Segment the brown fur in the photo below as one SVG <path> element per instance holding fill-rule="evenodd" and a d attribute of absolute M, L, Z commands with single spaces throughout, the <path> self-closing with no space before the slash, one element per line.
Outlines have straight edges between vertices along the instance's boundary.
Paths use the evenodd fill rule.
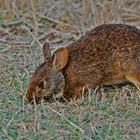
<path fill-rule="evenodd" d="M 34 73 L 29 85 L 26 97 L 31 101 L 33 98 L 33 93 L 36 99 L 39 95 L 39 99 L 42 98 L 51 99 L 49 98 L 62 92 L 63 96 L 69 99 L 74 100 L 80 96 L 82 91 L 84 87 L 92 87 L 119 83 L 128 80 L 136 85 L 140 85 L 140 31 L 134 27 L 128 25 L 120 24 L 105 24 L 97 27 L 93 29 L 88 32 L 78 40 L 64 48 L 59 49 L 51 56 L 47 57 L 50 53 L 49 44 L 43 46 L 48 46 L 45 48 L 48 52 L 43 52 L 44 54 L 45 62 L 37 68 L 35 73 Z M 38 84 L 41 80 L 45 81 L 42 88 L 41 87 L 38 93 L 37 91 Z"/>

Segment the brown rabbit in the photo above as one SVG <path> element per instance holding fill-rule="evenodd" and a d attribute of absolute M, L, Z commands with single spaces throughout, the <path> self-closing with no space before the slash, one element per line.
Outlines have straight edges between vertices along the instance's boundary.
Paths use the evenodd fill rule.
<path fill-rule="evenodd" d="M 27 92 L 26 97 L 30 102 L 35 96 L 36 102 L 42 98 L 46 99 L 57 98 L 63 96 L 73 100 L 77 99 L 81 95 L 83 87 L 93 87 L 105 85 L 109 85 L 119 83 L 128 80 L 136 85 L 140 85 L 140 31 L 134 27 L 128 25 L 120 24 L 105 24 L 97 27 L 93 29 L 88 32 L 78 40 L 64 48 L 57 49 L 52 56 L 49 43 L 45 43 L 43 47 L 44 61 L 36 70 L 32 77 Z"/>

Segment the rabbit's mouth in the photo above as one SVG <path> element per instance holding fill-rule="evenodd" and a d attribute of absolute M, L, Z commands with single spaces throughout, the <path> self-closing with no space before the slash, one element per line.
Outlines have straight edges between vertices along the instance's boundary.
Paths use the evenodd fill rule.
<path fill-rule="evenodd" d="M 42 98 L 46 101 L 50 101 L 59 100 L 63 95 L 63 93 L 61 91 L 60 93 L 54 94 L 51 96 L 45 96 Z"/>
<path fill-rule="evenodd" d="M 39 94 L 35 94 L 36 96 L 35 97 L 34 94 L 33 95 L 33 97 L 31 99 L 27 99 L 30 101 L 28 102 L 34 103 L 34 101 L 37 103 L 39 103 L 42 99 L 48 102 L 50 102 L 58 100 L 63 97 L 63 92 L 59 92 L 57 93 L 49 94 L 42 96 L 37 96 L 37 95 L 43 95 L 40 93 L 41 94 L 37 93 Z"/>
<path fill-rule="evenodd" d="M 58 99 L 62 97 L 63 95 L 63 93 L 61 91 L 60 93 L 54 94 L 53 97 L 54 99 Z"/>

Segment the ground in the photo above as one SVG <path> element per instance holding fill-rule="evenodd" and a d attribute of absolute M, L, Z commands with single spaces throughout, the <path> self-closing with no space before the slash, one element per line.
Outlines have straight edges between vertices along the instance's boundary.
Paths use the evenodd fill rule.
<path fill-rule="evenodd" d="M 140 29 L 140 1 L 138 0 L 88 0 L 26 0 L 22 1 L 16 0 L 0 0 L 0 140 L 25 139 L 30 140 L 57 140 L 55 139 L 62 140 L 139 140 L 140 136 L 140 92 L 134 85 L 127 83 L 119 86 L 115 85 L 108 87 L 101 87 L 88 92 L 87 95 L 78 100 L 76 103 L 68 102 L 70 103 L 52 102 L 42 102 L 39 104 L 32 105 L 26 102 L 26 101 L 23 97 L 25 94 L 30 77 L 36 66 L 40 64 L 43 60 L 42 49 L 42 45 L 46 40 L 50 41 L 52 51 L 62 46 L 65 46 L 78 39 L 82 34 L 98 25 L 105 23 L 126 23 L 134 26 Z"/>

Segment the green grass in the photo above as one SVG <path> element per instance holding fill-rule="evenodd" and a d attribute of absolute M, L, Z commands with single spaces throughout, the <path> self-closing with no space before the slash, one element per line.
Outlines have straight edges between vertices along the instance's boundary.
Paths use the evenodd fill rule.
<path fill-rule="evenodd" d="M 22 8 L 19 1 L 19 4 L 9 1 L 8 1 L 3 4 L 0 0 L 0 26 L 1 24 L 0 33 L 0 140 L 70 140 L 139 140 L 140 136 L 140 91 L 132 84 L 127 84 L 119 86 L 101 87 L 95 93 L 94 91 L 89 93 L 75 103 L 63 103 L 58 101 L 53 103 L 45 102 L 41 102 L 40 104 L 34 105 L 29 104 L 23 97 L 25 94 L 30 77 L 31 74 L 43 59 L 42 51 L 40 45 L 44 43 L 47 38 L 51 40 L 52 50 L 59 47 L 64 46 L 72 42 L 80 36 L 84 32 L 97 24 L 112 22 L 123 22 L 140 27 L 140 20 L 136 18 L 140 7 L 139 1 L 134 0 L 133 3 L 129 0 L 123 2 L 119 1 L 103 1 L 99 0 L 94 3 L 90 0 L 86 3 L 80 0 L 62 1 L 57 1 L 41 0 L 39 4 L 35 3 L 35 7 L 31 6 L 31 3 L 25 3 Z M 52 32 L 55 36 L 50 37 Z M 10 3 L 11 7 L 9 8 L 8 2 Z M 35 0 L 31 0 L 30 2 L 36 1 Z M 82 13 L 87 11 L 87 14 Z M 113 11 L 110 13 L 107 11 Z M 25 19 L 21 22 L 19 21 Z"/>
<path fill-rule="evenodd" d="M 107 139 L 111 140 L 124 139 L 131 139 L 139 137 L 140 115 L 140 111 L 139 98 L 137 92 L 131 97 L 127 96 L 125 92 L 116 94 L 112 93 L 109 88 L 107 92 L 108 93 L 104 92 L 104 97 L 99 100 L 99 96 L 96 94 L 91 94 L 91 100 L 89 103 L 89 95 L 85 96 L 82 100 L 79 99 L 76 104 L 70 103 L 66 104 L 66 103 L 55 102 L 51 103 L 43 102 L 37 105 L 31 105 L 22 99 L 20 95 L 13 94 L 18 91 L 10 91 L 10 89 L 8 93 L 1 93 L 1 97 L 0 124 L 0 139 L 35 139 L 33 140 L 42 139 L 73 139 L 77 140 L 86 139 L 93 139 L 98 140 Z M 109 95 L 114 94 L 114 100 L 110 100 L 110 98 L 105 96 Z M 97 92 L 101 94 L 100 89 Z M 17 90 L 17 88 L 14 89 Z"/>

